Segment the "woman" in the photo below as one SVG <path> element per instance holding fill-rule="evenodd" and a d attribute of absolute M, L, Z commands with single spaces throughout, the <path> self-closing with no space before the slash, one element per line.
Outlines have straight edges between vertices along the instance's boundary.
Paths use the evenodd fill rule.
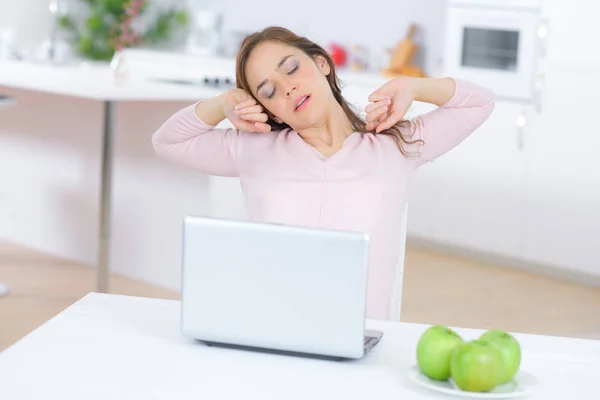
<path fill-rule="evenodd" d="M 175 113 L 153 136 L 154 149 L 162 157 L 209 174 L 240 178 L 246 199 L 249 220 L 364 232 L 370 236 L 370 253 L 367 310 L 367 318 L 388 319 L 401 246 L 400 229 L 409 189 L 416 169 L 452 149 L 484 122 L 494 109 L 493 93 L 468 82 L 450 79 L 411 78 L 403 77 L 391 80 L 370 95 L 365 122 L 355 114 L 343 98 L 337 80 L 333 62 L 325 50 L 309 40 L 280 27 L 271 27 L 247 37 L 242 43 L 237 59 L 237 87 L 214 98 L 191 105 Z M 438 108 L 411 121 L 401 120 L 414 100 L 436 104 Z M 227 117 L 236 129 L 216 129 L 216 125 Z"/>

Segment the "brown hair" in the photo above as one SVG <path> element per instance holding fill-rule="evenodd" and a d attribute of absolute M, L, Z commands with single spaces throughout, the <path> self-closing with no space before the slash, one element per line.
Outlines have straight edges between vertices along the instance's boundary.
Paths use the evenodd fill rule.
<path fill-rule="evenodd" d="M 246 77 L 246 65 L 250 55 L 256 46 L 265 41 L 278 41 L 297 48 L 314 59 L 318 56 L 322 56 L 328 62 L 331 71 L 327 78 L 330 87 L 335 98 L 342 108 L 354 130 L 361 133 L 366 133 L 366 122 L 354 111 L 352 106 L 343 98 L 338 78 L 335 71 L 335 64 L 327 51 L 320 46 L 306 38 L 297 35 L 285 28 L 274 26 L 251 34 L 245 38 L 241 44 L 237 57 L 236 68 L 236 75 L 237 87 L 245 91 L 259 102 L 252 93 Z M 403 156 L 408 154 L 404 146 L 422 142 L 420 139 L 412 141 L 407 140 L 401 132 L 400 128 L 411 126 L 411 121 L 403 120 L 390 128 L 379 133 L 392 136 L 396 141 Z M 275 130 L 282 130 L 290 127 L 286 123 L 279 124 L 271 118 L 266 122 Z"/>

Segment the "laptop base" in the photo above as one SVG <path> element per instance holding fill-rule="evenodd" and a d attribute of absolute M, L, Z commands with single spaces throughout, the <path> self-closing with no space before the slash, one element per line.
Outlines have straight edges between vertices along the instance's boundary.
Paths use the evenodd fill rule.
<path fill-rule="evenodd" d="M 250 351 L 275 355 L 290 356 L 317 359 L 328 361 L 354 361 L 355 359 L 347 357 L 332 356 L 320 354 L 302 352 L 283 350 L 273 349 L 258 347 L 225 343 L 220 342 L 200 340 L 196 339 L 195 341 L 211 347 L 217 347 L 238 350 Z M 364 345 L 365 355 L 378 344 L 383 336 L 383 331 L 366 330 L 365 333 L 365 338 Z"/>

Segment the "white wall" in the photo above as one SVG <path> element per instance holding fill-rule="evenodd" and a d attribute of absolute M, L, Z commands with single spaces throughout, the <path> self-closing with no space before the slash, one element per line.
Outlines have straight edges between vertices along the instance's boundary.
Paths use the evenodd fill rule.
<path fill-rule="evenodd" d="M 51 24 L 48 10 L 49 0 L 22 0 L 18 1 L 12 0 L 0 0 L 0 30 L 4 27 L 10 27 L 16 30 L 17 36 L 16 40 L 18 45 L 28 51 L 39 45 L 48 35 Z"/>
<path fill-rule="evenodd" d="M 268 25 L 282 25 L 307 36 L 322 45 L 326 45 L 331 41 L 338 41 L 349 46 L 356 44 L 364 45 L 376 52 L 380 52 L 386 48 L 395 47 L 398 41 L 405 37 L 411 23 L 415 23 L 420 28 L 415 38 L 421 47 L 417 56 L 418 62 L 432 74 L 437 74 L 443 45 L 444 13 L 445 0 L 401 0 L 397 1 L 381 0 L 352 0 L 342 1 L 304 0 L 300 2 L 292 2 L 277 0 L 258 0 L 250 1 L 228 0 L 188 0 L 195 4 L 199 4 L 203 7 L 218 9 L 226 13 L 226 25 L 229 30 L 250 31 L 260 29 Z"/>
<path fill-rule="evenodd" d="M 442 51 L 444 12 L 445 0 L 404 0 L 391 2 L 387 0 L 372 0 L 368 2 L 360 0 L 337 1 L 305 0 L 296 3 L 279 0 L 256 0 L 252 1 L 228 0 L 155 0 L 164 3 L 188 3 L 195 7 L 219 9 L 225 13 L 225 23 L 227 31 L 253 31 L 269 25 L 282 25 L 307 36 L 325 47 L 331 41 L 337 41 L 349 46 L 360 44 L 366 46 L 374 53 L 380 53 L 387 48 L 394 48 L 399 40 L 405 36 L 411 23 L 415 23 L 420 27 L 415 39 L 421 47 L 417 55 L 417 63 L 426 69 L 430 74 L 437 75 Z M 19 44 L 33 50 L 47 37 L 51 26 L 48 11 L 49 0 L 0 0 L 0 26 L 13 26 L 17 31 Z M 73 0 L 75 5 L 80 0 Z"/>

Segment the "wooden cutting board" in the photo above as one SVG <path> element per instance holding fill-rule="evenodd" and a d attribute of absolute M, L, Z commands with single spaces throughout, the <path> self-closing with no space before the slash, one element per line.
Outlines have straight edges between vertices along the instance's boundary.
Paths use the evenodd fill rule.
<path fill-rule="evenodd" d="M 407 37 L 400 42 L 395 50 L 392 55 L 390 64 L 390 68 L 399 70 L 403 68 L 412 64 L 413 59 L 418 47 L 413 40 L 414 34 L 416 30 L 416 26 L 412 24 L 409 29 Z"/>

